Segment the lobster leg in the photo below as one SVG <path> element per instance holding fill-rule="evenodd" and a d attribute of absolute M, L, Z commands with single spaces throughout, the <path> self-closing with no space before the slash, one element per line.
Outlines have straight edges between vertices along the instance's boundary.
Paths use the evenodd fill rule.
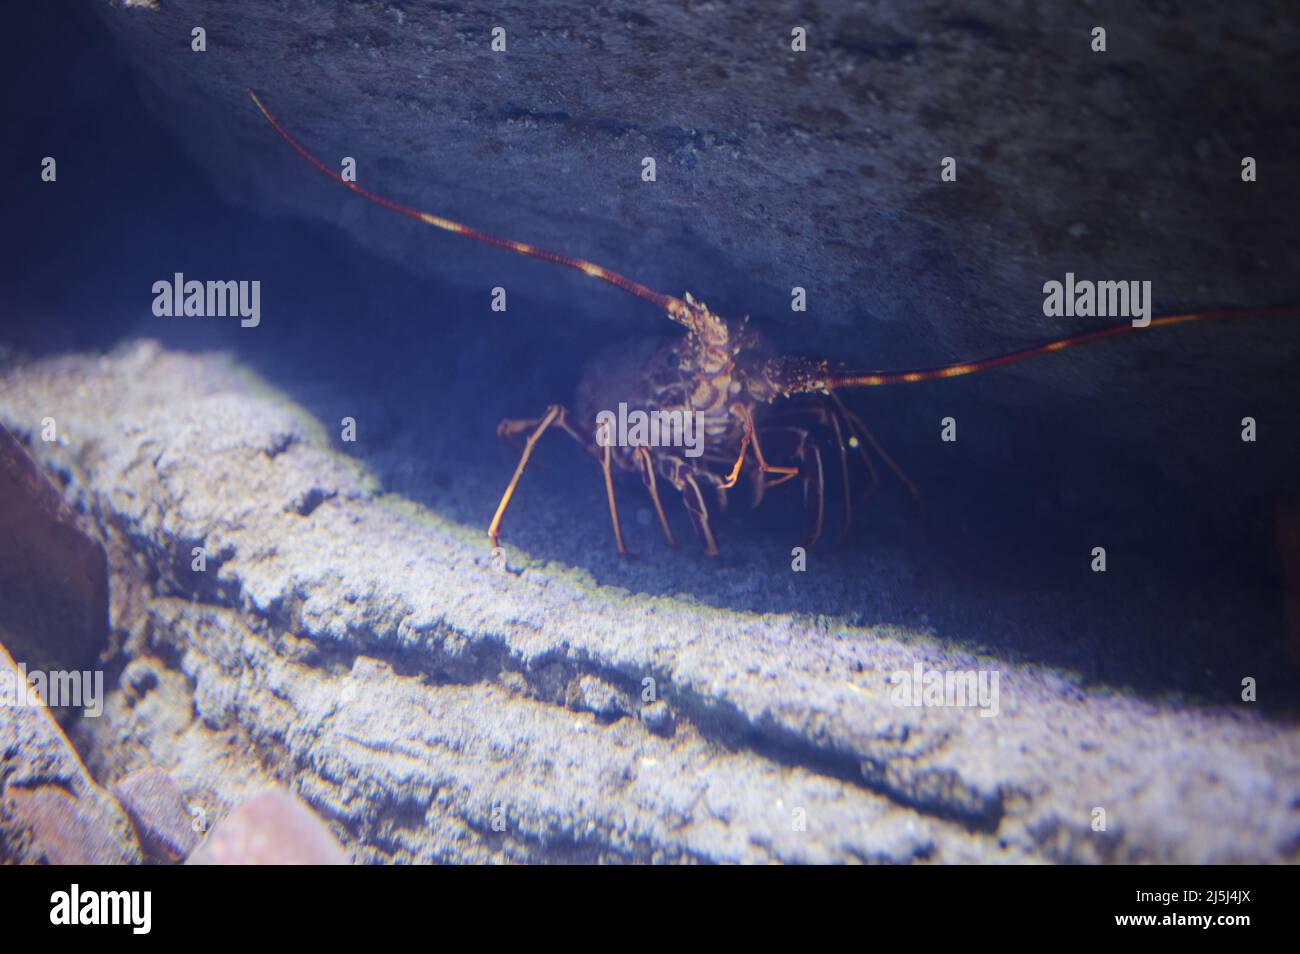
<path fill-rule="evenodd" d="M 682 496 L 684 504 L 696 528 L 705 544 L 706 554 L 710 556 L 718 556 L 720 553 L 709 525 L 707 506 L 694 474 L 688 473 L 681 477 L 683 483 Z"/>
<path fill-rule="evenodd" d="M 824 527 L 824 511 L 825 489 L 823 461 L 819 446 L 809 431 L 799 427 L 788 426 L 765 428 L 765 433 L 790 435 L 793 439 L 792 457 L 800 462 L 801 466 L 796 471 L 803 477 L 803 497 L 804 535 L 800 545 L 810 549 L 821 537 Z"/>
<path fill-rule="evenodd" d="M 806 467 L 802 467 L 804 486 L 803 490 L 805 522 L 805 548 L 811 548 L 821 536 L 824 523 L 824 498 L 825 490 L 822 458 L 818 445 L 805 433 L 799 454 Z"/>
<path fill-rule="evenodd" d="M 604 482 L 607 495 L 611 521 L 617 548 L 620 555 L 625 556 L 631 556 L 624 543 L 619 520 L 612 478 L 611 465 L 611 446 L 606 442 L 601 459 L 601 464 Z"/>
<path fill-rule="evenodd" d="M 759 470 L 763 474 L 772 473 L 781 475 L 779 479 L 770 482 L 768 486 L 776 486 L 798 474 L 799 469 L 794 467 L 778 466 L 769 464 L 764 456 L 751 413 L 743 404 L 732 405 L 731 411 L 741 417 L 745 430 L 746 441 L 742 443 L 741 456 L 742 462 L 746 443 L 751 444 Z M 736 470 L 738 473 L 740 461 L 738 461 Z"/>
<path fill-rule="evenodd" d="M 682 495 L 683 504 L 687 511 L 697 532 L 705 544 L 706 554 L 717 557 L 720 553 L 710 527 L 708 511 L 703 494 L 698 483 L 695 470 L 681 458 L 670 455 L 662 455 L 660 459 L 661 473 Z M 703 475 L 712 478 L 716 486 L 720 479 L 704 470 Z"/>
<path fill-rule="evenodd" d="M 504 514 L 533 451 L 535 444 L 550 426 L 565 413 L 561 405 L 551 405 L 543 416 L 537 421 L 506 420 L 497 427 L 499 436 L 509 438 L 524 430 L 531 429 L 531 433 L 526 440 L 521 456 L 513 475 L 498 505 L 488 529 L 488 538 L 494 548 L 498 545 L 501 524 Z"/>
<path fill-rule="evenodd" d="M 902 484 L 918 504 L 922 502 L 922 495 L 911 480 L 884 450 L 859 416 L 845 405 L 838 396 L 830 392 L 829 397 L 839 410 L 849 426 L 851 439 L 865 440 Z"/>
<path fill-rule="evenodd" d="M 670 547 L 676 547 L 677 543 L 667 520 L 664 509 L 657 491 L 657 484 L 653 460 L 647 448 L 641 446 L 637 451 L 637 457 L 641 467 L 641 473 L 643 481 L 648 491 L 667 541 Z"/>
<path fill-rule="evenodd" d="M 718 485 L 719 489 L 729 489 L 734 486 L 739 477 L 745 457 L 751 441 L 752 433 L 748 428 L 743 432 L 739 453 L 728 476 Z"/>
<path fill-rule="evenodd" d="M 848 466 L 848 459 L 843 430 L 838 411 L 832 404 L 820 408 L 825 419 L 830 426 L 834 436 L 839 463 L 842 491 L 842 516 L 840 529 L 834 541 L 838 545 L 844 538 L 852 524 L 852 494 Z M 872 481 L 872 490 L 878 483 L 878 478 L 874 466 L 864 452 L 863 457 Z"/>
<path fill-rule="evenodd" d="M 558 404 L 550 406 L 542 417 L 536 420 L 504 420 L 498 427 L 498 435 L 508 439 L 526 431 L 530 431 L 513 475 L 498 505 L 488 529 L 488 537 L 493 547 L 498 545 L 502 520 L 536 444 L 547 430 L 553 425 L 560 427 L 586 449 L 590 450 L 591 446 L 569 421 L 567 412 L 563 406 Z M 615 537 L 620 553 L 626 553 L 617 519 L 609 471 L 609 449 L 606 448 L 602 466 L 609 495 L 611 514 L 614 520 Z"/>
<path fill-rule="evenodd" d="M 829 428 L 833 433 L 840 469 L 842 493 L 842 514 L 840 528 L 835 539 L 837 545 L 842 542 L 851 526 L 853 517 L 853 494 L 849 471 L 848 446 L 845 436 L 846 429 L 852 432 L 852 426 L 837 403 L 828 395 L 815 405 L 805 409 L 813 414 L 818 423 Z M 870 482 L 861 495 L 864 502 L 879 486 L 879 476 L 875 466 L 862 441 L 853 436 L 852 446 L 857 450 L 866 470 Z"/>

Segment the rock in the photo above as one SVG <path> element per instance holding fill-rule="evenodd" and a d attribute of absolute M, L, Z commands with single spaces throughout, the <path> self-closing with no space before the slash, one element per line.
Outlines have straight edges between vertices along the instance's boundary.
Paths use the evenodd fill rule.
<path fill-rule="evenodd" d="M 582 674 L 569 687 L 567 695 L 567 704 L 576 710 L 590 712 L 607 721 L 615 719 L 627 714 L 629 706 L 625 695 L 607 682 L 591 675 Z"/>
<path fill-rule="evenodd" d="M 1152 280 L 1157 307 L 1293 301 L 1297 127 L 1287 119 L 1298 24 L 1285 2 L 1169 13 L 1161 3 L 1107 9 L 1111 53 L 1083 49 L 1092 14 L 1071 3 L 678 4 L 652 0 L 632 14 L 559 0 L 493 5 L 512 37 L 508 55 L 486 50 L 487 21 L 460 5 L 170 3 L 151 10 L 93 4 L 107 30 L 80 32 L 50 4 L 20 4 L 7 25 L 22 37 L 28 11 L 80 64 L 45 84 L 24 83 L 46 51 L 11 59 L 19 141 L 43 142 L 61 118 L 104 162 L 62 167 L 59 188 L 12 176 L 17 230 L 33 241 L 8 260 L 15 317 L 5 328 L 0 420 L 23 436 L 52 414 L 68 444 L 27 443 L 112 554 L 112 614 L 125 670 L 103 716 L 68 728 L 100 779 L 164 764 L 193 807 L 218 818 L 270 781 L 303 797 L 361 861 L 1060 861 L 1287 862 L 1297 858 L 1295 674 L 1266 650 L 1282 609 L 1258 585 L 1275 570 L 1235 534 L 1264 535 L 1259 500 L 1294 496 L 1294 323 L 1191 325 L 955 382 L 848 395 L 905 467 L 923 469 L 930 517 L 910 521 L 902 492 L 864 507 L 849 546 L 812 551 L 807 572 L 794 573 L 775 518 L 731 508 L 721 561 L 659 543 L 653 519 L 629 528 L 642 561 L 610 555 L 593 463 L 547 439 L 511 513 L 500 559 L 487 552 L 482 531 L 515 459 L 493 436 L 499 418 L 529 416 L 572 394 L 582 362 L 618 338 L 667 330 L 656 310 L 582 276 L 468 242 L 374 208 L 311 169 L 269 130 L 244 91 L 255 86 L 287 126 L 330 164 L 351 154 L 366 186 L 516 238 L 591 258 L 668 291 L 693 290 L 727 316 L 749 313 L 786 350 L 889 368 L 990 354 L 1074 328 L 1042 316 L 1042 282 L 1065 275 Z M 184 260 L 267 280 L 260 327 L 149 316 L 149 286 Z M 999 714 L 893 704 L 888 680 L 918 663 L 937 671 L 994 670 L 1002 676 Z M 109 355 L 66 353 L 137 333 L 136 317 L 170 347 L 130 344 Z M 1113 571 L 1099 580 L 1081 560 L 1095 528 L 1107 529 Z M 1207 550 L 1215 585 L 1169 569 L 1155 540 L 1175 559 Z M 810 53 L 787 52 L 790 23 L 809 17 Z M 959 415 L 964 442 L 940 447 L 934 423 Z M 488 316 L 485 290 L 509 285 L 511 314 Z M 122 228 L 85 228 L 87 194 Z M 1235 423 L 1249 412 L 1267 438 L 1243 447 Z M 1259 155 L 1260 181 L 1239 181 L 1244 151 Z M 1246 675 L 1259 676 L 1259 707 L 1236 697 Z M 359 421 L 358 442 L 334 438 L 344 415 Z M 957 157 L 957 182 L 938 181 L 938 160 Z M 659 158 L 657 183 L 639 181 L 644 155 Z M 794 284 L 808 288 L 810 312 L 790 310 Z M 206 26 L 209 51 L 191 51 L 190 29 Z M 640 699 L 649 679 L 658 701 L 632 719 Z M 167 144 L 184 143 L 203 177 Z M 231 350 L 261 377 L 215 355 Z"/>
<path fill-rule="evenodd" d="M 201 841 L 190 814 L 175 783 L 167 773 L 155 767 L 148 767 L 127 775 L 113 786 L 113 792 L 132 820 L 145 853 L 152 861 L 175 862 L 187 858 Z"/>
<path fill-rule="evenodd" d="M 12 691 L 24 685 L 22 673 L 2 645 L 0 649 L 0 755 L 0 862 L 22 864 L 137 864 L 142 858 L 131 824 L 115 799 L 96 784 L 45 705 L 29 705 Z"/>
<path fill-rule="evenodd" d="M 120 816 L 110 808 L 78 799 L 56 784 L 25 788 L 14 785 L 6 787 L 0 812 L 0 851 L 7 862 L 64 865 L 95 865 L 135 863 L 139 861 L 135 846 L 130 843 L 119 827 Z"/>
<path fill-rule="evenodd" d="M 53 487 L 21 445 L 4 427 L 0 427 L 0 576 L 0 642 L 19 660 L 38 670 L 81 670 L 96 659 L 106 639 L 108 616 L 108 592 L 106 558 L 102 545 L 82 532 L 58 490 Z M 22 423 L 31 433 L 40 427 L 40 417 Z M 55 418 L 54 427 L 67 426 Z"/>
<path fill-rule="evenodd" d="M 674 721 L 671 708 L 662 700 L 656 700 L 643 706 L 640 711 L 641 719 L 649 730 L 659 736 L 671 737 L 674 730 Z"/>
<path fill-rule="evenodd" d="M 138 658 L 132 660 L 123 671 L 120 683 L 120 687 L 126 697 L 133 702 L 141 700 L 159 684 L 158 674 L 150 660 Z"/>
<path fill-rule="evenodd" d="M 347 856 L 335 837 L 323 823 L 302 801 L 283 789 L 268 789 L 252 796 L 217 825 L 187 863 L 193 864 L 250 865 L 327 865 L 348 864 Z"/>
<path fill-rule="evenodd" d="M 175 0 L 150 13 L 91 3 L 135 73 L 146 102 L 228 197 L 250 208 L 338 225 L 365 247 L 446 286 L 527 288 L 558 333 L 669 330 L 655 310 L 578 275 L 533 265 L 376 209 L 311 168 L 272 133 L 246 95 L 252 86 L 297 138 L 334 167 L 343 155 L 357 158 L 360 183 L 396 199 L 516 239 L 592 260 L 667 293 L 693 292 L 727 317 L 753 314 L 761 326 L 807 354 L 876 367 L 914 367 L 991 354 L 1064 332 L 1042 312 L 1044 282 L 1066 275 L 1151 280 L 1159 309 L 1293 303 L 1300 261 L 1289 213 L 1300 191 L 1298 130 L 1286 122 L 1300 30 L 1287 0 L 1252 3 L 1250 14 L 1211 4 L 1172 17 L 1161 5 L 1119 4 L 1105 11 L 1111 46 L 1103 55 L 1088 49 L 1097 16 L 1066 0 L 1037 5 L 1032 15 L 1001 1 L 808 5 L 791 0 L 686 7 L 672 0 L 645 0 L 633 14 L 569 0 L 503 0 L 486 19 L 460 3 L 412 10 L 381 4 L 347 8 L 316 0 L 281 10 L 250 0 L 214 5 Z M 1027 379 L 1063 406 L 1087 399 L 1099 388 L 1127 388 L 1147 345 L 1087 349 L 1010 369 L 981 387 L 980 397 L 1019 410 Z M 1197 353 L 1180 380 L 1223 401 L 1248 386 L 1268 351 L 1248 332 L 1161 332 L 1160 353 Z M 1129 398 L 1127 415 L 1096 429 L 1099 435 L 1148 434 L 1156 414 L 1180 408 L 1179 391 Z M 1240 160 L 1260 153 L 1260 181 L 1242 189 Z M 793 25 L 808 27 L 808 52 L 791 51 Z M 790 310 L 794 286 L 808 290 L 809 313 Z M 1297 333 L 1274 321 L 1266 332 L 1293 346 Z M 508 31 L 507 52 L 490 50 L 494 24 Z M 208 52 L 191 51 L 190 29 L 207 30 Z M 641 160 L 657 159 L 657 182 L 641 182 Z M 943 157 L 957 159 L 957 181 L 939 179 Z M 1174 465 L 1170 479 L 1205 469 Z"/>
<path fill-rule="evenodd" d="M 0 422 L 30 419 L 33 408 L 54 406 L 75 425 L 70 452 L 99 447 L 68 492 L 123 547 L 127 564 L 158 568 L 125 593 L 157 686 L 141 698 L 131 677 L 112 694 L 103 720 L 84 720 L 79 739 L 103 763 L 137 768 L 141 751 L 154 752 L 186 791 L 207 790 L 216 809 L 241 801 L 252 774 L 265 772 L 312 806 L 359 861 L 687 861 L 740 862 L 935 861 L 1271 862 L 1293 860 L 1300 824 L 1300 730 L 1255 708 L 1159 700 L 1062 678 L 1051 669 L 970 653 L 925 632 L 802 614 L 749 611 L 721 598 L 709 605 L 595 584 L 591 574 L 512 551 L 503 571 L 480 534 L 406 500 L 377 495 L 356 462 L 338 456 L 303 410 L 221 356 L 179 353 L 143 343 L 108 356 L 67 356 L 13 368 L 0 381 Z M 916 665 L 939 671 L 995 670 L 1001 677 L 996 719 L 965 708 L 897 705 L 889 680 Z M 658 699 L 637 718 L 600 718 L 619 696 L 638 700 L 648 678 Z M 859 592 L 887 590 L 893 578 L 874 563 L 856 562 Z M 187 558 L 196 541 L 221 558 L 196 575 Z M 231 851 L 276 850 L 266 840 L 251 846 L 235 823 Z M 732 580 L 728 567 L 701 559 L 690 571 Z M 322 503 L 304 516 L 292 504 L 315 486 Z M 1092 831 L 1097 807 L 1111 820 L 1107 832 Z"/>

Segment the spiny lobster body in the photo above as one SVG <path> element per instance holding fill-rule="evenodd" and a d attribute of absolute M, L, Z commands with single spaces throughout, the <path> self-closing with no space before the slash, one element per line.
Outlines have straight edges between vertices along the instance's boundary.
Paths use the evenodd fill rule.
<path fill-rule="evenodd" d="M 689 334 L 673 339 L 644 339 L 613 345 L 599 352 L 587 365 L 576 389 L 575 408 L 583 422 L 593 422 L 601 411 L 616 407 L 621 400 L 634 410 L 694 413 L 698 416 L 709 451 L 737 448 L 744 431 L 742 422 L 731 410 L 738 402 L 752 411 L 778 396 L 762 372 L 762 363 L 776 354 L 759 333 L 741 323 L 726 323 L 729 357 L 720 361 L 711 353 L 702 353 L 697 336 Z M 619 448 L 618 458 L 625 462 L 634 459 L 628 448 Z"/>
<path fill-rule="evenodd" d="M 722 506 L 726 502 L 716 471 L 720 465 L 734 459 L 745 429 L 732 406 L 756 407 L 743 371 L 728 363 L 704 375 L 690 335 L 674 340 L 636 340 L 607 348 L 592 358 L 579 381 L 575 394 L 572 424 L 585 448 L 601 462 L 608 444 L 610 461 L 617 470 L 639 473 L 649 490 L 669 541 L 674 542 L 657 493 L 657 477 L 684 495 L 693 520 L 707 532 L 707 509 L 701 488 L 712 486 Z M 613 433 L 602 441 L 598 418 L 616 410 L 648 419 L 683 420 L 689 415 L 699 443 L 699 456 L 691 456 L 685 448 L 645 442 L 638 446 L 617 440 Z M 615 521 L 616 544 L 625 552 L 620 529 Z M 616 508 L 611 503 L 611 518 L 617 522 Z"/>
<path fill-rule="evenodd" d="M 826 361 L 778 354 L 747 322 L 722 319 L 688 293 L 680 298 L 660 292 L 594 263 L 498 236 L 387 199 L 340 175 L 296 142 L 250 89 L 250 97 L 269 124 L 301 156 L 348 189 L 385 208 L 434 227 L 517 253 L 577 270 L 653 304 L 686 330 L 675 342 L 643 342 L 599 356 L 577 387 L 576 415 L 554 404 L 537 420 L 504 420 L 497 429 L 504 438 L 526 437 L 520 459 L 488 528 L 489 540 L 496 546 L 503 517 L 538 439 L 554 425 L 584 446 L 601 464 L 616 545 L 625 554 L 613 483 L 614 470 L 640 473 L 670 544 L 675 542 L 657 491 L 660 478 L 677 490 L 709 554 L 719 553 L 709 525 L 705 488 L 712 488 L 719 506 L 725 506 L 728 492 L 743 475 L 752 480 L 755 504 L 769 488 L 798 476 L 803 482 L 806 544 L 817 541 L 823 525 L 824 473 L 821 444 L 827 437 L 836 454 L 843 505 L 841 536 L 853 519 L 849 457 L 859 458 L 873 489 L 879 483 L 872 453 L 919 499 L 919 493 L 857 416 L 836 396 L 837 389 L 939 380 L 996 368 L 1131 331 L 1215 318 L 1295 314 L 1294 307 L 1198 312 L 1154 318 L 1142 325 L 1114 325 L 981 360 L 903 371 L 852 371 Z M 703 436 L 700 455 L 687 456 L 677 447 L 617 444 L 597 420 L 621 404 L 636 411 L 695 415 Z"/>
<path fill-rule="evenodd" d="M 670 313 L 689 330 L 684 336 L 665 342 L 644 340 L 605 349 L 592 360 L 578 384 L 573 412 L 554 404 L 541 419 L 503 421 L 498 432 L 505 437 L 531 435 L 488 531 L 496 543 L 501 520 L 538 437 L 554 424 L 570 435 L 600 462 L 604 472 L 612 526 L 618 551 L 626 554 L 611 475 L 614 470 L 640 473 L 669 544 L 676 545 L 657 490 L 660 478 L 681 494 L 683 503 L 709 555 L 719 553 L 710 525 L 706 493 L 711 490 L 720 508 L 726 508 L 729 492 L 742 476 L 751 480 L 754 504 L 759 503 L 767 489 L 800 475 L 804 482 L 805 545 L 812 545 L 822 534 L 825 484 L 818 432 L 831 434 L 839 451 L 845 509 L 840 535 L 847 531 L 852 511 L 847 449 L 859 450 L 873 484 L 877 482 L 875 469 L 865 451 L 863 439 L 876 447 L 882 458 L 914 490 L 852 413 L 828 395 L 773 415 L 771 405 L 779 398 L 791 396 L 790 382 L 826 370 L 820 363 L 784 360 L 749 322 L 722 319 L 688 293 Z M 627 443 L 601 432 L 600 417 L 615 410 L 681 419 L 689 414 L 700 438 L 695 454 L 654 442 Z M 772 463 L 763 447 L 779 448 L 781 463 Z"/>

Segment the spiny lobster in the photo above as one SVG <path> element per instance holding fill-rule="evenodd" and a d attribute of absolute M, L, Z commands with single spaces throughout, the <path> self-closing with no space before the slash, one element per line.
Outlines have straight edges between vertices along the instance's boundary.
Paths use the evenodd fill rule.
<path fill-rule="evenodd" d="M 251 89 L 248 93 L 266 121 L 302 157 L 350 190 L 385 208 L 449 232 L 583 272 L 657 306 L 687 333 L 668 343 L 650 341 L 598 355 L 578 385 L 574 411 L 552 404 L 539 419 L 502 420 L 497 433 L 507 439 L 526 435 L 520 459 L 487 529 L 490 542 L 496 548 L 504 514 L 539 439 L 553 426 L 567 433 L 597 459 L 601 467 L 615 542 L 620 554 L 628 555 L 619 519 L 613 481 L 613 470 L 640 474 L 669 545 L 677 545 L 657 490 L 660 477 L 677 490 L 708 555 L 719 555 L 702 486 L 711 487 L 721 508 L 743 473 L 751 477 L 755 505 L 766 490 L 797 477 L 803 479 L 805 546 L 816 543 L 823 531 L 825 483 L 822 455 L 815 434 L 830 435 L 836 450 L 843 508 L 838 537 L 846 533 L 852 520 L 850 450 L 861 460 L 873 490 L 880 482 L 868 447 L 918 501 L 918 489 L 888 455 L 863 422 L 834 392 L 846 388 L 929 381 L 985 371 L 1138 329 L 1134 324 L 1115 325 L 1058 339 L 992 358 L 906 371 L 852 371 L 826 361 L 781 355 L 745 320 L 724 319 L 688 292 L 680 297 L 661 293 L 597 264 L 491 234 L 378 196 L 326 165 L 290 136 Z M 704 435 L 702 455 L 691 459 L 667 447 L 618 445 L 597 426 L 599 413 L 621 405 L 648 414 L 662 412 L 693 414 Z M 1295 309 L 1275 308 L 1195 312 L 1154 318 L 1142 327 L 1150 328 L 1215 318 L 1291 314 Z M 792 399 L 781 416 L 768 413 L 777 399 Z"/>

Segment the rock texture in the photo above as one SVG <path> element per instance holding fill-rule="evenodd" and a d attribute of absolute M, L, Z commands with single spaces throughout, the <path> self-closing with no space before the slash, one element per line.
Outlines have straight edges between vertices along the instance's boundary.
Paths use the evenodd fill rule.
<path fill-rule="evenodd" d="M 45 706 L 16 698 L 13 687 L 25 688 L 24 676 L 7 652 L 0 646 L 0 799 L 0 862 L 35 864 L 120 864 L 140 862 L 141 852 L 131 823 L 117 801 L 97 784 Z"/>
<path fill-rule="evenodd" d="M 108 610 L 108 585 L 105 553 L 99 543 L 82 533 L 60 495 L 13 437 L 0 427 L 0 538 L 5 544 L 0 549 L 0 641 L 14 656 L 34 669 L 79 669 L 93 662 L 104 648 Z M 49 418 L 50 435 L 56 439 L 58 422 Z"/>
<path fill-rule="evenodd" d="M 114 787 L 113 792 L 132 820 L 144 850 L 151 860 L 162 862 L 175 862 L 186 859 L 201 842 L 201 836 L 174 781 L 167 773 L 153 766 L 147 766 L 124 777 Z"/>
<path fill-rule="evenodd" d="M 113 780 L 152 760 L 166 766 L 190 801 L 208 805 L 214 822 L 255 789 L 277 780 L 307 800 L 359 861 L 1129 861 L 1226 862 L 1295 861 L 1300 837 L 1300 730 L 1243 706 L 1193 706 L 1083 688 L 1051 670 L 958 652 L 919 633 L 788 615 L 729 611 L 596 586 L 581 571 L 539 563 L 508 547 L 495 559 L 479 535 L 399 498 L 381 495 L 358 465 L 333 453 L 314 420 L 221 357 L 173 353 L 143 342 L 102 358 L 69 356 L 9 369 L 0 381 L 0 420 L 23 439 L 48 407 L 67 421 L 68 445 L 36 445 L 43 466 L 69 481 L 69 493 L 113 552 L 113 616 L 126 663 L 102 719 L 82 721 L 75 735 L 100 778 Z M 929 669 L 998 670 L 1000 713 L 990 719 L 969 708 L 901 708 L 891 702 L 888 679 L 918 663 Z M 1105 831 L 1093 830 L 1097 808 L 1105 809 Z"/>
<path fill-rule="evenodd" d="M 662 330 L 654 311 L 586 279 L 460 240 L 368 205 L 315 172 L 275 137 L 246 97 L 254 87 L 297 137 L 332 166 L 356 158 L 361 183 L 397 199 L 524 241 L 589 258 L 670 293 L 691 290 L 727 315 L 750 313 L 799 349 L 870 366 L 914 366 L 987 354 L 1064 332 L 1061 320 L 1043 318 L 1042 283 L 1071 271 L 1082 277 L 1151 280 L 1158 309 L 1295 303 L 1300 265 L 1288 211 L 1300 202 L 1300 127 L 1289 107 L 1300 28 L 1286 0 L 1234 7 L 1133 2 L 1008 4 L 994 0 L 956 3 L 646 2 L 632 8 L 564 2 L 501 2 L 484 12 L 471 5 L 339 4 L 317 0 L 287 6 L 173 0 L 150 12 L 89 0 L 137 71 L 146 100 L 229 198 L 254 209 L 336 223 L 365 246 L 444 284 L 530 289 L 552 305 L 558 332 L 580 327 Z M 1162 349 L 1217 358 L 1213 394 L 1233 395 L 1258 374 L 1261 356 L 1297 337 L 1273 324 L 1207 341 L 1165 340 Z M 1016 369 L 993 393 L 1004 404 L 1023 400 L 1015 380 L 1027 377 L 1075 400 L 1133 367 L 1133 357 L 1102 350 Z M 808 289 L 810 313 L 791 314 L 791 287 Z M 1240 162 L 1247 154 L 1258 161 L 1259 181 L 1242 183 Z M 956 183 L 939 181 L 945 155 L 959 162 Z M 1133 401 L 1136 427 L 1162 397 Z M 795 26 L 807 28 L 808 52 L 790 50 Z M 1107 28 L 1107 52 L 1090 50 L 1095 26 Z M 646 156 L 657 159 L 657 182 L 640 180 Z M 506 52 L 491 51 L 493 27 L 506 29 Z M 190 49 L 195 26 L 206 29 L 206 53 Z"/>

